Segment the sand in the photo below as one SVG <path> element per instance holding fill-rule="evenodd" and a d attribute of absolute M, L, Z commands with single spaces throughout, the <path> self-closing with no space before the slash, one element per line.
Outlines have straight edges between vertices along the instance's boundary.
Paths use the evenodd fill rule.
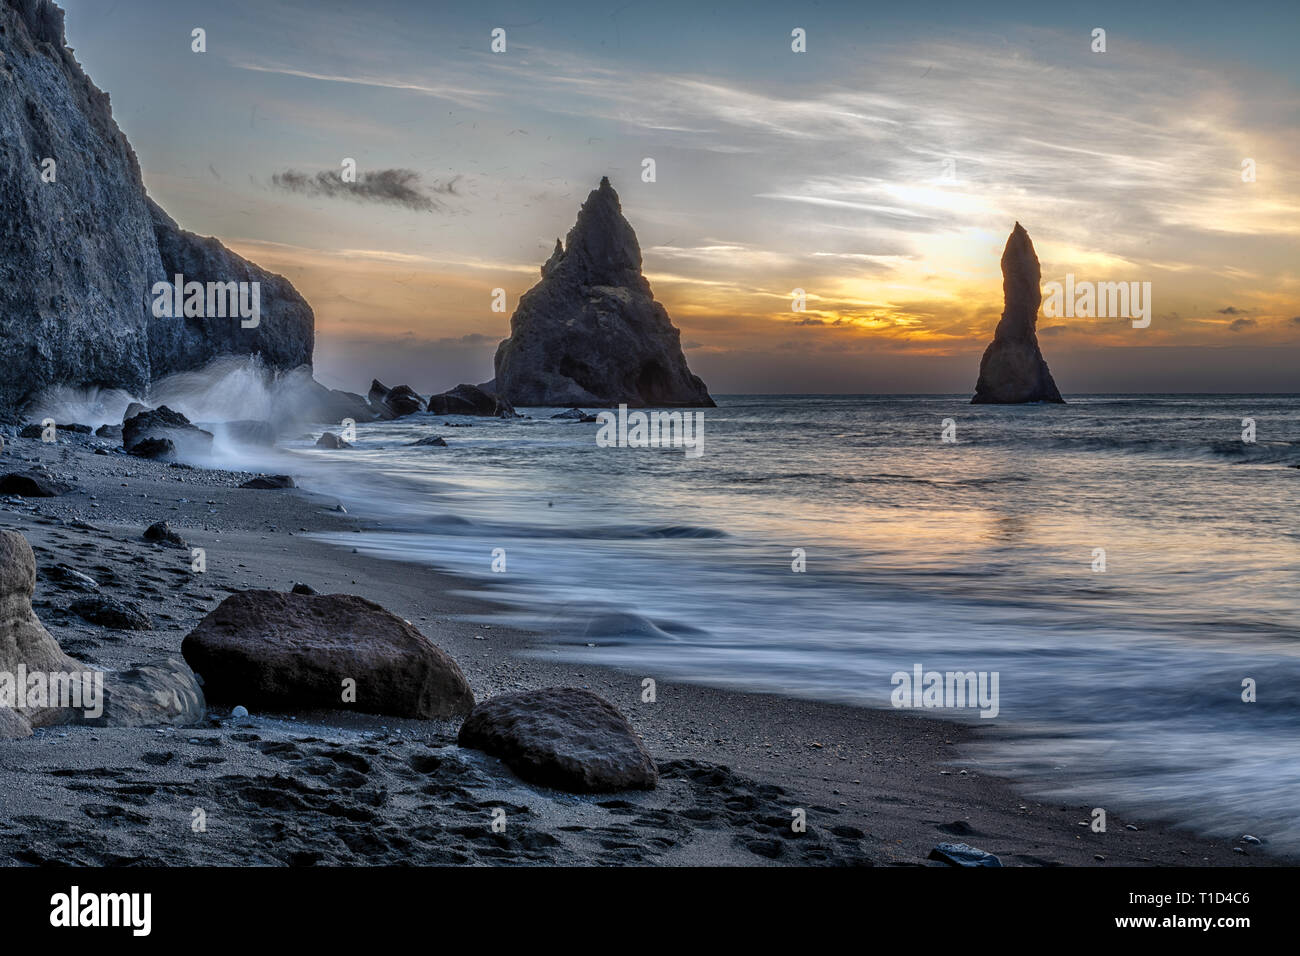
<path fill-rule="evenodd" d="M 155 621 L 152 631 L 115 631 L 89 624 L 65 609 L 80 594 L 40 580 L 33 605 L 66 652 L 93 666 L 109 668 L 179 654 L 183 637 L 229 592 L 252 587 L 281 589 L 304 582 L 322 593 L 358 593 L 409 620 L 458 661 L 479 699 L 510 690 L 562 685 L 588 687 L 615 704 L 642 736 L 661 769 L 656 791 L 594 796 L 569 795 L 522 783 L 497 759 L 455 746 L 456 722 L 415 721 L 340 712 L 231 716 L 215 704 L 205 725 L 185 729 L 56 727 L 19 741 L 0 741 L 0 862 L 7 864 L 373 865 L 388 864 L 944 865 L 926 859 L 939 842 L 966 842 L 998 855 L 1007 866 L 1272 865 L 1283 861 L 1260 847 L 1205 838 L 1157 821 L 1110 814 L 1105 834 L 1088 828 L 1091 807 L 1044 803 L 1026 796 L 1015 781 L 985 773 L 973 753 L 982 728 L 898 711 L 879 711 L 658 680 L 656 702 L 641 702 L 641 674 L 550 659 L 540 635 L 479 622 L 493 607 L 470 583 L 440 571 L 373 558 L 307 535 L 378 528 L 335 510 L 336 500 L 300 490 L 240 490 L 247 473 L 176 468 L 119 454 L 109 440 L 63 435 L 58 444 L 12 438 L 0 458 L 5 472 L 43 464 L 78 488 L 59 499 L 0 499 L 0 527 L 25 533 L 42 568 L 62 562 L 98 580 L 101 593 L 139 604 Z M 142 541 L 144 527 L 165 519 L 193 546 L 206 549 L 207 572 L 192 573 L 189 551 Z M 806 833 L 790 827 L 798 809 L 807 817 Z"/>

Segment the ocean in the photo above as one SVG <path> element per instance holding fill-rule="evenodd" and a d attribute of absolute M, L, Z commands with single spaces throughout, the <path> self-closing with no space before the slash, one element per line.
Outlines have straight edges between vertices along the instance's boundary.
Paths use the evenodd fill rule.
<path fill-rule="evenodd" d="M 638 676 L 792 695 L 870 708 L 936 703 L 920 712 L 983 725 L 971 766 L 1009 775 L 1043 798 L 1115 812 L 1138 811 L 1233 840 L 1248 833 L 1294 852 L 1300 849 L 1300 515 L 1300 395 L 1082 395 L 1063 405 L 971 406 L 967 396 L 731 396 L 705 412 L 702 455 L 680 448 L 600 447 L 598 425 L 551 418 L 563 409 L 527 409 L 527 419 L 503 420 L 419 414 L 393 422 L 361 424 L 353 449 L 323 452 L 308 436 L 289 442 L 294 460 L 217 443 L 217 464 L 293 472 L 303 487 L 335 495 L 375 530 L 337 535 L 338 546 L 456 572 L 503 609 L 482 622 L 521 625 L 544 635 L 536 653 L 625 668 Z M 276 400 L 252 371 L 167 400 L 194 420 L 275 416 Z M 909 692 L 898 678 L 918 673 L 996 678 L 996 707 Z M 106 421 L 103 397 L 59 407 L 58 421 Z M 449 447 L 410 447 L 410 441 L 443 436 Z"/>
<path fill-rule="evenodd" d="M 548 653 L 667 678 L 872 707 L 892 707 L 900 671 L 997 674 L 996 717 L 969 706 L 924 708 L 924 713 L 982 723 L 991 732 L 977 754 L 981 766 L 1014 776 L 1045 797 L 1161 815 L 1233 839 L 1249 831 L 1280 845 L 1300 846 L 1300 635 L 1299 396 L 1073 395 L 1065 406 L 970 406 L 966 396 L 735 396 L 706 411 L 703 454 L 692 458 L 681 448 L 599 447 L 596 426 L 550 418 L 563 409 L 528 409 L 529 419 L 504 421 L 425 415 L 360 427 L 355 449 L 327 453 L 298 441 L 303 453 L 330 463 L 303 483 L 338 495 L 351 511 L 395 530 L 337 536 L 338 545 L 457 572 L 507 608 L 493 620 L 540 630 Z M 406 447 L 434 433 L 447 439 L 447 448 Z"/>

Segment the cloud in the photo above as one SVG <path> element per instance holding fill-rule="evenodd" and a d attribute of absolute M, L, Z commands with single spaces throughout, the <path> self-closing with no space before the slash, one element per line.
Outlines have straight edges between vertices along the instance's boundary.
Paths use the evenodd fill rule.
<path fill-rule="evenodd" d="M 406 91 L 441 98 L 468 108 L 481 107 L 481 98 L 492 94 L 481 91 L 469 89 L 449 84 L 426 84 L 392 76 L 326 74 L 287 67 L 277 64 L 260 64 L 247 61 L 232 62 L 235 68 L 256 72 L 271 73 L 323 82 L 348 84 Z"/>
<path fill-rule="evenodd" d="M 456 187 L 461 177 L 456 176 L 444 182 L 436 182 L 427 187 L 422 184 L 420 174 L 413 170 L 401 168 L 362 172 L 355 182 L 345 182 L 340 171 L 321 171 L 313 175 L 291 169 L 273 174 L 271 178 L 272 187 L 284 191 L 315 197 L 394 205 L 421 212 L 435 212 L 446 211 L 451 208 L 438 196 L 459 196 Z"/>
<path fill-rule="evenodd" d="M 1229 324 L 1230 331 L 1241 331 L 1256 326 L 1257 322 L 1253 319 L 1245 318 L 1237 318 Z"/>
<path fill-rule="evenodd" d="M 1244 314 L 1245 310 L 1240 310 L 1232 306 L 1228 306 L 1228 307 L 1218 310 L 1218 314 L 1229 315 L 1235 315 Z"/>

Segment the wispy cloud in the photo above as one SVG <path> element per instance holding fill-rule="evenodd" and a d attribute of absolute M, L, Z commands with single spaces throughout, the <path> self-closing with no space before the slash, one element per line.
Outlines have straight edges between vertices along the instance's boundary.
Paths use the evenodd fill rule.
<path fill-rule="evenodd" d="M 375 75 L 363 73 L 353 74 L 332 74 L 315 72 L 274 63 L 260 63 L 247 60 L 234 60 L 231 65 L 238 69 L 255 72 L 268 73 L 323 82 L 392 89 L 436 97 L 467 107 L 481 106 L 484 99 L 493 95 L 488 91 L 446 84 L 428 83 L 391 76 Z"/>

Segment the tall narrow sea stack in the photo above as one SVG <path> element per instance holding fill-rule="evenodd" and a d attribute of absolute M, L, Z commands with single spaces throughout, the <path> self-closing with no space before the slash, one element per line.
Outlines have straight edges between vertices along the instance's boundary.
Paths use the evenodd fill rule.
<path fill-rule="evenodd" d="M 1004 294 L 1004 310 L 993 339 L 984 352 L 973 404 L 1011 404 L 1041 402 L 1064 403 L 1040 350 L 1036 334 L 1037 313 L 1041 303 L 1040 266 L 1030 237 L 1017 221 L 1001 257 Z"/>
<path fill-rule="evenodd" d="M 517 406 L 715 406 L 704 383 L 688 369 L 678 333 L 641 272 L 641 252 L 634 231 L 621 212 L 619 197 L 605 177 L 589 195 L 562 247 L 558 241 L 554 252 L 541 269 L 542 280 L 524 294 L 511 320 L 511 336 L 500 343 L 495 358 L 495 393 Z"/>

